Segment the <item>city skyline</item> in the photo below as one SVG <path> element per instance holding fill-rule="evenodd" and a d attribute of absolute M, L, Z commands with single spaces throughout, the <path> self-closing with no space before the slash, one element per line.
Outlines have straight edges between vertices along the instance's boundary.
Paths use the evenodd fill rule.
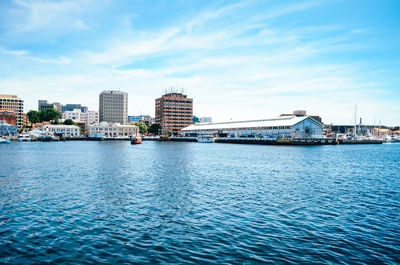
<path fill-rule="evenodd" d="M 25 112 L 36 108 L 38 99 L 47 99 L 52 102 L 79 103 L 98 111 L 98 95 L 104 90 L 120 90 L 129 93 L 129 114 L 148 114 L 154 117 L 154 99 L 162 95 L 164 89 L 173 86 L 185 87 L 188 96 L 194 99 L 194 116 L 212 116 L 214 121 L 243 120 L 273 117 L 297 109 L 306 109 L 307 113 L 320 115 L 325 123 L 350 124 L 354 122 L 354 103 L 358 108 L 358 116 L 363 118 L 364 123 L 372 124 L 399 125 L 400 119 L 399 88 L 400 49 L 397 45 L 400 40 L 400 3 L 396 1 L 375 2 L 341 1 L 337 2 L 315 1 L 292 1 L 266 2 L 262 1 L 176 2 L 161 2 L 155 3 L 110 1 L 100 4 L 95 1 L 72 2 L 24 1 L 1 1 L 0 9 L 4 15 L 0 18 L 0 72 L 0 93 L 17 95 L 25 101 Z"/>

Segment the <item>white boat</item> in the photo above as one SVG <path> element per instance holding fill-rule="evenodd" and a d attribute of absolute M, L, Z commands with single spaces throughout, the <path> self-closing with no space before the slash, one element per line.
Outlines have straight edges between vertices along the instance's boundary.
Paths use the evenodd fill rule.
<path fill-rule="evenodd" d="M 28 133 L 24 132 L 23 132 L 19 134 L 18 137 L 18 141 L 21 142 L 29 142 L 31 141 L 30 136 Z"/>
<path fill-rule="evenodd" d="M 204 143 L 213 143 L 214 141 L 214 137 L 210 135 L 201 135 L 197 136 L 197 142 Z"/>
<path fill-rule="evenodd" d="M 0 137 L 0 144 L 9 144 L 10 143 L 10 139 L 8 139 L 4 137 Z"/>
<path fill-rule="evenodd" d="M 385 141 L 383 142 L 390 143 L 396 143 L 400 142 L 400 137 L 398 136 L 391 135 L 387 135 L 385 136 L 384 136 L 383 140 Z"/>

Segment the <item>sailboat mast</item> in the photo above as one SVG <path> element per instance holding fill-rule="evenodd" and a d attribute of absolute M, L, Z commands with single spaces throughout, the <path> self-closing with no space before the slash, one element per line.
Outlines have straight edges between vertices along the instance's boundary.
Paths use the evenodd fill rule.
<path fill-rule="evenodd" d="M 357 104 L 355 104 L 354 120 L 354 136 L 358 135 L 357 134 Z"/>

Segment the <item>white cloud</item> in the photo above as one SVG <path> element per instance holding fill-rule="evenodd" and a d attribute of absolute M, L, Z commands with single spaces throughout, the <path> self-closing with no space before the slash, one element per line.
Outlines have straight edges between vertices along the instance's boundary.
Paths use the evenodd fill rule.
<path fill-rule="evenodd" d="M 30 32 L 38 30 L 51 31 L 55 33 L 60 30 L 65 30 L 69 29 L 78 30 L 86 30 L 90 27 L 82 21 L 81 17 L 85 10 L 86 3 L 82 1 L 44 1 L 40 0 L 36 1 L 20 0 L 14 0 L 15 8 L 10 11 L 9 15 L 10 19 L 9 22 L 14 31 L 23 32 Z"/>

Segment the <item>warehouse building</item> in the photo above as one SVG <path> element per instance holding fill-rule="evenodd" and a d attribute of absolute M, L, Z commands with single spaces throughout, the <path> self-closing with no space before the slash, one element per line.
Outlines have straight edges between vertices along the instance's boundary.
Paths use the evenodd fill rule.
<path fill-rule="evenodd" d="M 276 118 L 261 120 L 213 123 L 207 123 L 205 124 L 199 123 L 191 125 L 181 130 L 181 135 L 191 137 L 201 135 L 211 135 L 223 137 L 251 137 L 274 138 L 322 138 L 323 125 L 311 117 L 284 116 Z"/>

